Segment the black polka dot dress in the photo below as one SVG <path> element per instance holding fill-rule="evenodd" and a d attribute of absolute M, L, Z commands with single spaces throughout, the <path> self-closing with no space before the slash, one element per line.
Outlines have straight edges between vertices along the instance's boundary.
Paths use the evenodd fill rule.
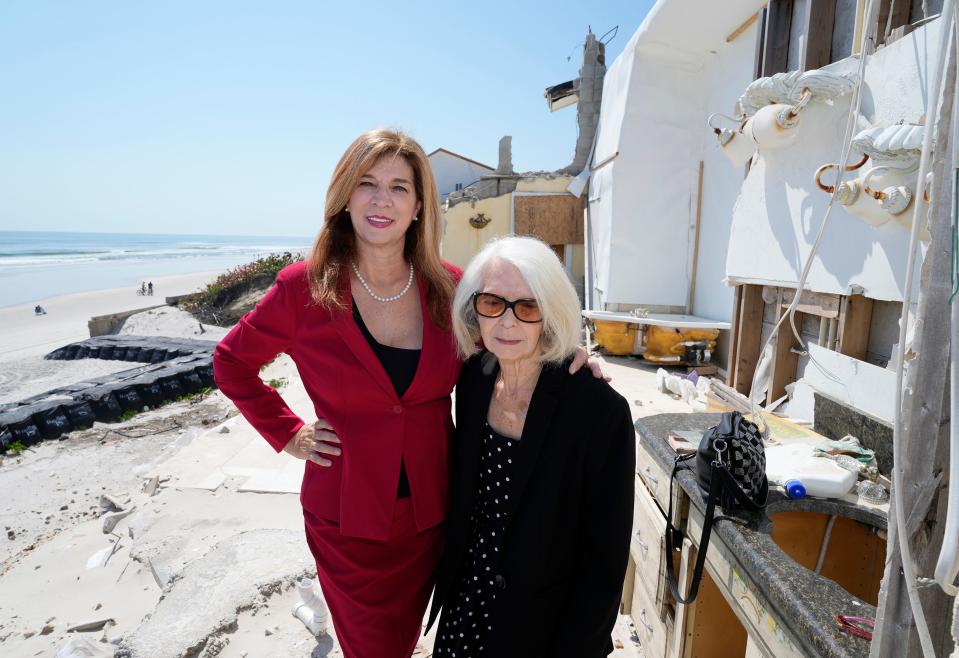
<path fill-rule="evenodd" d="M 498 590 L 496 582 L 496 568 L 504 534 L 513 481 L 513 469 L 520 442 L 497 433 L 487 423 L 476 494 L 470 518 L 471 540 L 456 592 L 450 596 L 442 614 L 433 655 L 437 658 L 470 658 L 483 655 L 492 629 L 490 611 Z"/>

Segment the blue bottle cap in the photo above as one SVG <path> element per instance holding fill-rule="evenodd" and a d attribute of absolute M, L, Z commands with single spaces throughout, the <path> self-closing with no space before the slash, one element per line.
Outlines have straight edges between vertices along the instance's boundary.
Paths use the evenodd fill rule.
<path fill-rule="evenodd" d="M 786 481 L 784 488 L 787 496 L 791 499 L 800 499 L 806 496 L 806 490 L 803 484 L 798 480 L 792 479 Z"/>

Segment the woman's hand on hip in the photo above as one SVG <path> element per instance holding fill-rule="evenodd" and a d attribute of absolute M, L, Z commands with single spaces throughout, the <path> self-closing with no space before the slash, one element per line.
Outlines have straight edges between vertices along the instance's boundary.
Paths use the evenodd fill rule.
<path fill-rule="evenodd" d="M 570 374 L 576 373 L 579 369 L 585 365 L 589 368 L 595 378 L 602 379 L 608 382 L 613 379 L 609 376 L 605 375 L 599 361 L 590 359 L 585 349 L 580 345 L 575 351 L 572 362 L 569 369 Z"/>
<path fill-rule="evenodd" d="M 319 419 L 313 424 L 306 424 L 302 426 L 285 446 L 284 451 L 297 458 L 311 461 L 319 466 L 328 467 L 332 465 L 332 458 L 341 455 L 340 441 L 329 424 L 323 419 Z"/>

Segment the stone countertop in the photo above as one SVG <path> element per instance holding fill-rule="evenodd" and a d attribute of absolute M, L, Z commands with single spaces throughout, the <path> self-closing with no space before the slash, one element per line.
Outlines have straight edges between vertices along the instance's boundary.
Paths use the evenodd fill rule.
<path fill-rule="evenodd" d="M 828 657 L 868 656 L 870 642 L 840 630 L 835 615 L 842 614 L 875 618 L 875 607 L 851 595 L 834 582 L 796 563 L 773 542 L 771 535 L 772 524 L 766 513 L 793 511 L 815 511 L 847 517 L 878 527 L 886 528 L 886 517 L 881 512 L 839 500 L 808 499 L 790 500 L 777 488 L 770 488 L 765 514 L 738 513 L 739 517 L 747 520 L 744 524 L 719 520 L 713 527 L 713 538 L 720 539 L 739 563 L 740 572 L 749 578 L 751 587 L 764 597 L 783 625 L 791 631 L 804 651 L 812 655 Z M 691 414 L 660 414 L 639 419 L 635 424 L 640 439 L 667 474 L 671 473 L 676 454 L 667 442 L 667 436 L 674 431 L 702 431 L 719 423 L 720 413 L 695 413 Z M 677 480 L 699 511 L 705 511 L 705 499 L 698 485 L 695 471 L 684 468 L 677 475 Z"/>

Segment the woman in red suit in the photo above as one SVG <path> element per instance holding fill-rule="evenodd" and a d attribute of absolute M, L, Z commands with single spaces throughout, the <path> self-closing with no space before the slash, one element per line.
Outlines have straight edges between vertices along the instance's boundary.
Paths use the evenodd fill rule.
<path fill-rule="evenodd" d="M 214 358 L 215 382 L 274 448 L 307 460 L 301 495 L 307 537 L 340 644 L 347 658 L 408 658 L 416 645 L 443 542 L 442 524 L 447 512 L 447 455 L 452 427 L 450 394 L 461 370 L 450 328 L 450 305 L 460 270 L 440 260 L 440 208 L 434 180 L 424 150 L 405 134 L 377 129 L 360 136 L 347 150 L 334 171 L 326 199 L 325 222 L 308 260 L 283 269 L 269 293 L 218 345 Z M 276 391 L 259 380 L 259 368 L 282 352 L 292 357 L 321 422 L 309 425 L 295 415 Z"/>

